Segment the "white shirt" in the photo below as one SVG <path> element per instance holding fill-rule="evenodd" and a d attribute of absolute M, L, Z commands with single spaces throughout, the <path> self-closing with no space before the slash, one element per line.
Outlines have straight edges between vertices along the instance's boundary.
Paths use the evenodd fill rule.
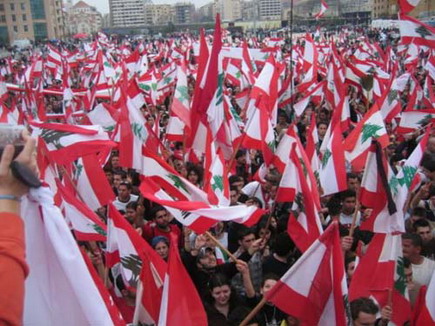
<path fill-rule="evenodd" d="M 127 204 L 131 202 L 134 202 L 138 200 L 138 196 L 136 195 L 132 195 L 131 193 L 129 200 L 126 202 L 121 202 L 117 196 L 115 200 L 113 203 L 113 204 L 119 212 L 120 209 L 121 210 L 125 211 L 126 209 Z"/>
<path fill-rule="evenodd" d="M 428 286 L 430 282 L 432 276 L 435 270 L 435 262 L 425 257 L 424 258 L 422 264 L 417 265 L 412 263 L 413 280 L 419 284 Z"/>
<path fill-rule="evenodd" d="M 264 197 L 261 185 L 258 181 L 252 181 L 244 186 L 241 191 L 244 194 L 250 197 L 255 197 L 257 198 L 261 201 L 263 208 L 266 208 L 266 201 Z M 268 205 L 272 205 L 273 204 L 273 200 L 269 199 Z"/>

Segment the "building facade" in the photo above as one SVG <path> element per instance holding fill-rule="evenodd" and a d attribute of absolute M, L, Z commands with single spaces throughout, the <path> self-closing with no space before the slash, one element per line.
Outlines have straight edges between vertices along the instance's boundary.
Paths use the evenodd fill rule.
<path fill-rule="evenodd" d="M 258 11 L 260 20 L 280 20 L 281 18 L 281 0 L 258 0 Z"/>
<path fill-rule="evenodd" d="M 96 8 L 89 5 L 83 1 L 80 1 L 68 9 L 66 14 L 67 20 L 67 25 L 69 34 L 72 35 L 79 33 L 92 34 L 98 32 L 102 27 L 102 15 L 96 9 Z"/>
<path fill-rule="evenodd" d="M 145 4 L 143 0 L 109 0 L 111 23 L 111 27 L 128 27 L 141 26 L 145 24 Z"/>
<path fill-rule="evenodd" d="M 189 24 L 193 22 L 193 19 L 195 11 L 195 7 L 193 4 L 189 3 L 177 3 L 173 6 L 173 10 L 174 24 Z"/>
<path fill-rule="evenodd" d="M 242 1 L 240 0 L 216 0 L 216 6 L 215 4 L 216 12 L 220 13 L 221 17 L 222 22 L 231 22 L 239 20 L 243 19 L 242 18 Z"/>
<path fill-rule="evenodd" d="M 164 25 L 169 23 L 167 22 L 174 22 L 174 12 L 172 6 L 168 4 L 145 4 L 145 25 Z"/>
<path fill-rule="evenodd" d="M 61 0 L 0 0 L 0 42 L 6 44 L 11 43 L 16 40 L 26 39 L 36 41 L 47 39 L 59 39 L 65 36 L 65 26 L 64 17 Z"/>

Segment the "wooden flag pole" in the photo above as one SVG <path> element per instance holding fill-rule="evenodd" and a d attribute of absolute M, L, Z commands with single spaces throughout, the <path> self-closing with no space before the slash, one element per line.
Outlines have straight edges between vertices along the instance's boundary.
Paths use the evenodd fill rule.
<path fill-rule="evenodd" d="M 249 321 L 253 318 L 255 317 L 255 316 L 262 308 L 266 303 L 267 302 L 265 297 L 263 295 L 263 298 L 261 300 L 254 308 L 245 318 L 241 323 L 240 326 L 244 326 L 248 325 Z"/>
<path fill-rule="evenodd" d="M 215 244 L 217 246 L 223 251 L 235 262 L 237 262 L 238 259 L 233 254 L 229 252 L 229 250 L 222 245 L 209 231 L 206 231 L 205 233 Z"/>
<path fill-rule="evenodd" d="M 349 236 L 351 237 L 353 236 L 356 225 L 356 221 L 360 207 L 360 202 L 357 196 L 356 202 L 355 211 L 353 215 L 351 227 L 350 226 Z"/>

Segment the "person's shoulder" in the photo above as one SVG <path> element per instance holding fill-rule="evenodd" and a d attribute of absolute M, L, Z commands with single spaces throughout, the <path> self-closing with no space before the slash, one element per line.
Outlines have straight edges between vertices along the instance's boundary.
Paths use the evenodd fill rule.
<path fill-rule="evenodd" d="M 428 268 L 435 269 L 435 261 L 426 257 L 423 257 L 423 265 L 426 265 Z"/>

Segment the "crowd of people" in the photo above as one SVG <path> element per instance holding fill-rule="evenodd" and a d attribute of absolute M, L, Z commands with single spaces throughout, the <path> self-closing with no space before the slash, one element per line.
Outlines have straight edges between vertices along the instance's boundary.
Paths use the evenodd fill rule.
<path fill-rule="evenodd" d="M 121 164 L 123 152 L 119 149 L 112 150 L 103 169 L 115 197 L 113 205 L 138 234 L 151 246 L 164 261 L 168 261 L 172 234 L 176 237 L 181 258 L 201 298 L 209 326 L 239 325 L 303 254 L 288 232 L 289 219 L 294 218 L 293 202 L 275 202 L 283 174 L 271 163 L 263 173 L 265 158 L 260 150 L 241 145 L 234 147 L 233 157 L 227 161 L 229 206 L 254 206 L 267 211 L 254 225 L 248 226 L 231 221 L 216 221 L 206 234 L 198 234 L 174 217 L 170 209 L 144 197 L 141 191 L 141 172 Z M 434 277 L 435 267 L 435 135 L 430 124 L 406 133 L 397 133 L 398 121 L 394 119 L 385 123 L 389 143 L 382 152 L 396 175 L 426 134 L 430 133 L 415 179 L 419 181 L 409 194 L 405 207 L 397 208 L 405 211 L 405 231 L 402 235 L 403 266 L 410 307 L 414 308 Z M 435 58 L 435 48 L 417 47 L 417 55 L 410 44 L 404 49 L 399 39 L 390 36 L 398 33 L 394 30 L 374 31 L 350 30 L 342 38 L 340 32 L 323 34 L 317 32 L 312 35 L 318 46 L 335 44 L 341 55 L 349 61 L 358 51 L 361 60 L 381 62 L 381 56 L 370 52 L 365 44 L 376 44 L 377 51 L 383 51 L 396 60 L 398 72 L 394 76 L 409 73 L 419 85 L 414 85 L 410 78 L 399 93 L 400 107 L 406 108 L 414 93 L 414 88 L 429 89 L 418 101 L 433 104 L 434 78 L 426 64 Z M 359 226 L 372 217 L 372 208 L 361 205 L 359 199 L 364 171 L 354 171 L 351 162 L 346 161 L 346 189 L 335 194 L 323 196 L 321 189 L 319 218 L 325 230 L 334 221 L 338 221 L 347 285 L 351 284 L 355 269 L 369 246 L 374 233 Z M 156 101 L 151 100 L 140 108 L 148 127 L 158 136 L 160 155 L 177 173 L 199 189 L 203 188 L 207 175 L 203 156 L 196 160 L 189 159 L 183 141 L 171 141 L 167 138 L 174 92 L 173 88 Z M 273 124 L 276 145 L 290 129 L 294 129 L 303 146 L 307 146 L 315 125 L 316 152 L 321 156 L 320 150 L 334 115 L 333 107 L 326 97 L 310 100 L 301 115 L 296 115 L 292 105 L 303 99 L 307 91 L 296 91 L 305 78 L 303 73 L 295 79 L 295 96 L 276 111 L 276 120 Z M 0 263 L 0 320 L 6 324 L 19 324 L 22 309 L 9 310 L 4 303 L 9 301 L 8 280 L 2 276 L 16 274 L 5 263 L 19 265 L 21 282 L 27 272 L 22 249 L 18 254 L 10 241 L 22 244 L 23 239 L 15 240 L 8 237 L 19 227 L 16 217 L 2 213 L 0 232 L 0 250 L 3 263 Z M 105 269 L 105 242 L 77 242 L 88 254 L 96 270 L 104 281 L 126 323 L 132 323 L 137 302 L 136 291 L 115 268 Z M 63 73 L 33 79 L 30 88 L 39 87 L 53 91 L 59 90 L 60 94 L 43 94 L 37 105 L 44 108 L 48 122 L 66 123 L 65 106 Z M 105 37 L 104 52 L 114 46 L 117 50 L 110 53 L 112 61 L 119 64 L 125 59 L 124 49 L 131 53 L 145 46 L 153 58 L 154 69 L 158 70 L 172 62 L 170 56 L 159 54 L 159 44 L 184 47 L 180 39 L 133 41 L 118 39 L 119 44 L 111 43 Z M 383 306 L 368 297 L 361 297 L 349 302 L 349 317 L 355 325 L 387 325 L 395 312 L 391 299 Z M 0 207 L 2 212 L 19 214 L 19 210 L 10 208 L 24 192 L 21 188 L 15 192 L 8 184 L 21 184 L 7 169 L 12 157 L 5 150 L 0 165 Z M 344 83 L 344 91 L 349 100 L 349 129 L 342 135 L 347 136 L 375 103 L 361 88 Z M 302 325 L 304 319 L 284 312 L 271 302 L 267 302 L 249 321 L 249 325 Z M 13 84 L 26 83 L 26 71 L 37 55 L 29 50 L 23 58 L 4 60 L 0 63 L 3 82 Z M 82 70 L 86 62 L 78 60 L 70 65 L 68 87 L 77 92 L 93 86 L 89 81 L 93 70 Z M 3 113 L 24 112 L 28 98 L 19 91 L 9 89 L 9 94 L 0 97 Z M 240 85 L 225 79 L 225 92 L 228 96 L 235 116 L 246 118 L 246 111 L 237 98 L 243 90 Z M 276 45 L 282 57 L 292 58 L 292 51 L 302 50 L 308 41 L 304 36 L 291 47 L 288 39 Z M 89 50 L 89 45 L 77 41 L 68 45 L 69 51 L 78 55 Z M 188 76 L 188 92 L 193 98 L 197 84 L 193 73 Z M 102 222 L 107 223 L 107 207 L 103 206 L 95 210 Z M 21 159 L 27 164 L 35 164 L 28 156 L 33 148 L 23 150 Z M 97 97 L 95 104 L 113 105 L 113 98 Z M 263 40 L 251 40 L 251 47 L 267 48 Z M 195 67 L 198 59 L 191 49 L 189 66 Z M 51 50 L 43 47 L 42 58 L 47 59 Z M 319 81 L 326 80 L 328 73 L 318 72 Z M 64 42 L 49 47 L 66 50 Z M 74 122 L 79 125 L 86 120 L 79 115 Z M 243 39 L 232 39 L 234 47 L 240 45 Z M 411 314 L 405 324 L 413 322 Z M 434 107 L 427 107 L 423 110 L 434 111 Z M 394 73 L 385 69 L 392 79 Z"/>

